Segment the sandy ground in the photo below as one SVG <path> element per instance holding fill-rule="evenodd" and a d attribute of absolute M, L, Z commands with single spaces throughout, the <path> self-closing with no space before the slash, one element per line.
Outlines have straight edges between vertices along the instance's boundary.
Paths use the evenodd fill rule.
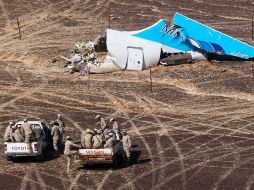
<path fill-rule="evenodd" d="M 0 0 L 1 23 L 0 34 L 0 135 L 2 136 L 9 120 L 27 118 L 51 120 L 55 118 L 57 113 L 61 113 L 66 123 L 66 134 L 78 139 L 82 130 L 97 125 L 94 118 L 97 113 L 108 119 L 113 116 L 117 118 L 121 127 L 128 130 L 135 146 L 132 153 L 132 163 L 129 167 L 113 169 L 108 165 L 85 167 L 75 166 L 76 170 L 66 174 L 66 159 L 62 156 L 56 159 L 49 154 L 46 161 L 41 163 L 28 159 L 21 159 L 8 163 L 1 155 L 0 162 L 0 189 L 145 189 L 253 189 L 254 174 L 253 169 L 254 140 L 253 121 L 254 84 L 252 76 L 251 63 L 230 62 L 218 63 L 205 62 L 167 67 L 160 66 L 152 69 L 153 92 L 150 92 L 149 71 L 135 72 L 119 72 L 111 74 L 92 75 L 90 80 L 77 74 L 70 75 L 58 67 L 63 63 L 58 57 L 59 54 L 68 55 L 68 49 L 77 42 L 91 40 L 105 31 L 108 25 L 108 14 L 112 14 L 111 28 L 125 30 L 135 30 L 148 26 L 161 18 L 169 19 L 176 10 L 180 12 L 238 38 L 251 43 L 250 13 L 254 11 L 252 1 L 243 0 L 206 2 L 201 0 L 171 1 L 122 1 L 118 0 L 82 1 L 52 0 L 30 1 Z M 22 28 L 22 40 L 18 39 L 16 21 L 18 15 Z M 52 63 L 53 58 L 57 58 L 57 62 Z"/>

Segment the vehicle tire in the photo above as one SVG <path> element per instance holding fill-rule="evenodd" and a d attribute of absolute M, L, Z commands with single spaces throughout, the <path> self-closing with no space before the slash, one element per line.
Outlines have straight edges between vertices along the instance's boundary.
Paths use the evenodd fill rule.
<path fill-rule="evenodd" d="M 8 161 L 12 161 L 13 159 L 13 157 L 11 156 L 5 156 L 5 159 Z"/>
<path fill-rule="evenodd" d="M 122 163 L 123 166 L 125 167 L 129 165 L 129 164 L 125 151 L 123 151 L 121 155 Z"/>
<path fill-rule="evenodd" d="M 42 151 L 41 154 L 36 157 L 37 159 L 37 161 L 42 162 L 44 161 L 44 151 Z"/>
<path fill-rule="evenodd" d="M 118 162 L 117 156 L 115 156 L 113 157 L 112 168 L 117 168 L 119 163 Z"/>

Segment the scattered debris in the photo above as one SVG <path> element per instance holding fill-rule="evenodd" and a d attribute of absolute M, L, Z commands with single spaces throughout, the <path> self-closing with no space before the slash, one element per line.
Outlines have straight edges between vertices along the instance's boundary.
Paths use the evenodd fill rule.
<path fill-rule="evenodd" d="M 94 48 L 96 52 L 107 52 L 106 37 L 106 35 L 102 35 L 102 36 L 97 37 L 94 44 Z"/>
<path fill-rule="evenodd" d="M 70 68 L 71 72 L 71 73 L 78 72 L 82 72 L 80 73 L 84 75 L 89 72 L 89 68 L 91 64 L 98 67 L 105 61 L 105 55 L 107 54 L 102 52 L 106 52 L 106 37 L 104 36 L 100 36 L 94 42 L 88 41 L 90 42 L 86 43 L 83 42 L 75 44 L 75 46 L 73 50 L 71 50 L 71 57 L 70 59 L 62 56 L 59 56 L 67 61 L 67 62 L 64 67 Z"/>
<path fill-rule="evenodd" d="M 254 60 L 254 47 L 229 36 L 207 26 L 178 13 L 176 13 L 170 26 L 165 20 L 159 20 L 158 22 L 151 26 L 142 30 L 129 32 L 125 31 L 118 31 L 110 29 L 107 30 L 107 35 L 98 37 L 94 42 L 82 43 L 76 44 L 74 49 L 71 53 L 71 58 L 69 59 L 62 56 L 61 57 L 68 61 L 66 65 L 71 71 L 71 73 L 78 71 L 85 75 L 88 71 L 92 73 L 101 73 L 118 71 L 123 70 L 135 70 L 140 71 L 157 65 L 160 63 L 164 65 L 180 64 L 194 62 L 202 60 L 217 61 L 250 61 Z"/>

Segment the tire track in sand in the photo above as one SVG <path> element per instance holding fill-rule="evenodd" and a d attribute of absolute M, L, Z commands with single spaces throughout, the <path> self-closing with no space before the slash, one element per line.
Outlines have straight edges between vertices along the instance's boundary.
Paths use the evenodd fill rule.
<path fill-rule="evenodd" d="M 106 173 L 103 178 L 101 182 L 99 184 L 97 188 L 97 190 L 102 190 L 103 188 L 103 186 L 106 182 L 109 177 L 112 173 L 112 170 L 111 170 L 107 172 Z"/>
<path fill-rule="evenodd" d="M 75 187 L 76 190 L 79 190 L 79 187 L 77 186 L 79 186 L 77 182 L 81 176 L 82 174 L 82 172 L 79 172 L 72 181 L 72 182 L 69 187 L 68 190 L 71 190 Z"/>
<path fill-rule="evenodd" d="M 135 124 L 131 119 L 131 118 L 127 113 L 123 111 L 124 109 L 119 108 L 119 105 L 120 105 L 124 106 L 124 103 L 120 100 L 110 93 L 106 91 L 103 91 L 103 92 L 108 99 L 108 100 L 112 102 L 112 104 L 118 103 L 117 104 L 118 106 L 115 107 L 115 109 L 119 109 L 119 110 L 118 111 L 122 113 L 129 121 L 132 127 L 139 138 L 140 138 L 149 154 L 150 158 L 152 158 L 152 152 L 149 146 L 149 145 L 145 139 L 140 132 L 138 128 Z M 152 181 L 151 179 L 152 185 L 155 183 L 155 176 L 156 175 L 152 174 Z M 155 167 L 154 163 L 152 161 L 151 166 L 152 164 L 152 169 L 156 168 Z M 129 186 L 130 184 L 134 185 L 133 183 L 129 182 L 127 185 Z M 122 189 L 120 188 L 119 188 L 117 189 Z"/>
<path fill-rule="evenodd" d="M 177 152 L 179 159 L 180 166 L 182 171 L 182 189 L 185 190 L 187 189 L 186 184 L 186 175 L 184 163 L 184 155 L 183 155 L 180 147 L 176 141 L 175 142 L 174 138 L 169 135 L 168 132 L 161 121 L 157 117 L 153 115 L 154 120 L 155 120 L 164 132 L 164 134 L 168 134 L 166 136 L 168 137 L 172 144 L 175 149 L 176 153 Z"/>

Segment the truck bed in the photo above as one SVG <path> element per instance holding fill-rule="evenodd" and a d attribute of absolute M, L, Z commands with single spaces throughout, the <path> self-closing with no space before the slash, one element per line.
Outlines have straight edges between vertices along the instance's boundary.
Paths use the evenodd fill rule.
<path fill-rule="evenodd" d="M 86 163 L 112 163 L 113 161 L 113 149 L 107 148 L 105 149 L 79 149 L 79 158 L 85 162 Z"/>
<path fill-rule="evenodd" d="M 115 162 L 117 157 L 122 156 L 123 152 L 123 145 L 121 141 L 117 140 L 113 142 L 113 146 L 112 148 L 94 149 L 79 149 L 79 158 L 85 162 L 83 163 L 111 163 Z"/>
<path fill-rule="evenodd" d="M 40 148 L 40 144 L 37 142 L 31 142 L 32 151 L 30 152 L 29 148 L 29 144 L 27 143 L 6 142 L 4 144 L 5 151 L 5 155 L 8 156 L 34 156 L 38 155 Z"/>

